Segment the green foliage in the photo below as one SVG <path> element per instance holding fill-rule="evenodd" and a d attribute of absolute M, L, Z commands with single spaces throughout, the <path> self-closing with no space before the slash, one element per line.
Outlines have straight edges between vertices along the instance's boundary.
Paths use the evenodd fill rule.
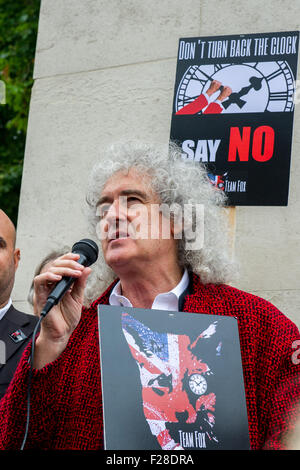
<path fill-rule="evenodd" d="M 6 104 L 0 104 L 0 206 L 16 224 L 17 217 L 22 171 L 27 124 L 31 91 L 37 31 L 40 4 L 40 0 L 0 0 L 0 79 L 5 83 L 6 91 Z"/>

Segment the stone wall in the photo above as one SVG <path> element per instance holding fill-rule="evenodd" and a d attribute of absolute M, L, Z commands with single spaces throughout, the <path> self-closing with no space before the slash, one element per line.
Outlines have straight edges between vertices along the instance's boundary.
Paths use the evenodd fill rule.
<path fill-rule="evenodd" d="M 299 30 L 300 9 L 296 1 L 276 0 L 241 2 L 226 0 L 151 0 L 106 1 L 102 0 L 42 0 L 41 6 L 34 75 L 35 82 L 32 92 L 18 222 L 17 243 L 21 249 L 22 257 L 13 294 L 15 306 L 30 312 L 26 299 L 35 267 L 43 256 L 51 250 L 68 245 L 87 235 L 84 207 L 84 199 L 87 177 L 92 164 L 97 159 L 102 147 L 113 141 L 125 138 L 136 138 L 149 141 L 168 142 L 169 136 L 178 42 L 179 37 Z M 241 266 L 241 277 L 235 286 L 270 300 L 300 326 L 300 210 L 299 109 L 295 114 L 289 207 L 239 207 L 234 210 L 234 252 Z"/>

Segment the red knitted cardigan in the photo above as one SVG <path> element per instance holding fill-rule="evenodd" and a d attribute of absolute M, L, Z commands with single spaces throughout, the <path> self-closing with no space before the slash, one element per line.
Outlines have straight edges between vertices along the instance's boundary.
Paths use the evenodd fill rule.
<path fill-rule="evenodd" d="M 292 429 L 296 421 L 296 411 L 300 395 L 299 376 L 299 360 L 295 360 L 295 343 L 300 337 L 297 327 L 270 303 L 258 297 L 225 285 L 202 285 L 197 275 L 192 275 L 192 294 L 185 297 L 183 310 L 189 312 L 235 316 L 238 320 L 250 435 L 251 449 L 284 449 L 283 439 L 288 430 Z M 103 426 L 97 315 L 97 304 L 108 304 L 111 285 L 102 296 L 91 305 L 89 309 L 83 308 L 82 317 L 65 350 L 57 359 L 40 370 L 33 370 L 30 428 L 26 448 L 45 449 L 94 450 L 103 448 Z M 0 449 L 19 449 L 21 444 L 25 429 L 27 380 L 29 368 L 28 361 L 31 348 L 30 343 L 23 355 L 11 384 L 0 403 Z"/>

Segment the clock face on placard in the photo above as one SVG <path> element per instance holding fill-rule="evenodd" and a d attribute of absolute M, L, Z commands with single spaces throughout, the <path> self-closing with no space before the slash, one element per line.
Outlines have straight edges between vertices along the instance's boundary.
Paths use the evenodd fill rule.
<path fill-rule="evenodd" d="M 207 389 L 207 384 L 206 380 L 203 376 L 203 375 L 197 373 L 193 373 L 189 378 L 189 386 L 191 391 L 196 395 L 201 395 L 205 393 Z"/>
<path fill-rule="evenodd" d="M 293 111 L 294 77 L 289 65 L 286 61 L 271 61 L 269 62 L 259 62 L 236 64 L 224 64 L 194 65 L 190 66 L 184 74 L 178 87 L 175 99 L 175 112 L 192 102 L 203 93 L 206 92 L 213 80 L 217 80 L 224 86 L 228 86 L 232 89 L 232 93 L 222 102 L 223 108 L 222 114 L 237 113 L 278 112 L 289 112 Z M 211 96 L 210 100 L 213 101 L 219 96 L 220 90 Z"/>

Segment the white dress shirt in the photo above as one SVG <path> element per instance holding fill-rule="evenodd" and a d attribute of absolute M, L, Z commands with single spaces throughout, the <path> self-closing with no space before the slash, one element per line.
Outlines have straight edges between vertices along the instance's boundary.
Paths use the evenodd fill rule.
<path fill-rule="evenodd" d="M 153 309 L 164 310 L 178 311 L 179 301 L 179 297 L 184 291 L 187 287 L 189 283 L 189 277 L 186 268 L 180 282 L 170 291 L 165 293 L 158 294 L 155 298 L 151 308 Z M 132 307 L 131 303 L 126 297 L 121 294 L 121 285 L 120 280 L 115 286 L 112 291 L 109 298 L 109 304 L 113 306 L 117 306 Z"/>
<path fill-rule="evenodd" d="M 4 316 L 9 309 L 12 304 L 12 299 L 10 298 L 8 302 L 5 306 L 0 309 L 0 322 Z"/>

